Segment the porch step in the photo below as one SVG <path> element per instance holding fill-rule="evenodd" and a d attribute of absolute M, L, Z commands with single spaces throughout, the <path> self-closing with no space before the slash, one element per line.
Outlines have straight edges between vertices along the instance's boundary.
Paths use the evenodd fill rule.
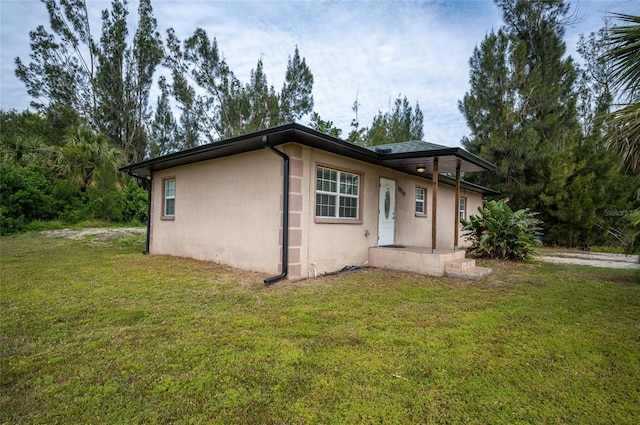
<path fill-rule="evenodd" d="M 489 268 L 483 267 L 477 267 L 474 259 L 454 259 L 456 260 L 449 261 L 445 263 L 445 276 L 476 280 L 481 279 L 491 274 L 493 271 Z"/>
<path fill-rule="evenodd" d="M 473 259 L 459 258 L 451 261 L 447 261 L 445 265 L 445 273 L 458 273 L 469 269 L 475 267 L 475 260 Z"/>

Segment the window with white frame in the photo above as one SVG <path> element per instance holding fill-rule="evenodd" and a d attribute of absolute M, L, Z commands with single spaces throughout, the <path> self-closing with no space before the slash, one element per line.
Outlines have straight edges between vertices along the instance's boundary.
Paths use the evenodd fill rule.
<path fill-rule="evenodd" d="M 466 213 L 466 203 L 467 199 L 462 197 L 460 197 L 459 200 L 459 219 L 462 220 L 467 218 Z"/>
<path fill-rule="evenodd" d="M 418 215 L 426 215 L 426 189 L 420 187 L 416 187 L 415 194 L 415 213 Z"/>
<path fill-rule="evenodd" d="M 359 215 L 360 177 L 358 174 L 318 166 L 316 180 L 316 217 L 325 218 L 358 219 Z"/>
<path fill-rule="evenodd" d="M 163 215 L 163 216 L 172 217 L 175 215 L 175 178 L 164 179 Z"/>

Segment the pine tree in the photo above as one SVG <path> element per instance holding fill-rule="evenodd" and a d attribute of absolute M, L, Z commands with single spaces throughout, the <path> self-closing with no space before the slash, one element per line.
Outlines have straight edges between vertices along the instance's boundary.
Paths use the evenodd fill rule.
<path fill-rule="evenodd" d="M 293 58 L 289 57 L 284 83 L 279 96 L 279 119 L 280 123 L 292 122 L 311 112 L 314 104 L 312 92 L 313 84 L 313 76 L 304 58 L 300 58 L 298 47 L 296 44 Z"/>
<path fill-rule="evenodd" d="M 374 146 L 391 143 L 396 143 L 414 140 L 420 140 L 424 137 L 423 122 L 423 115 L 417 102 L 414 110 L 411 106 L 406 96 L 402 97 L 399 96 L 395 99 L 393 109 L 384 114 L 380 111 L 373 119 L 370 127 L 359 127 L 358 114 L 359 102 L 355 101 L 352 109 L 356 114 L 356 118 L 351 122 L 352 130 L 349 134 L 347 140 L 353 143 L 365 146 Z"/>
<path fill-rule="evenodd" d="M 576 105 L 576 94 L 573 89 L 576 78 L 576 68 L 571 58 L 565 58 L 564 29 L 570 8 L 561 0 L 548 1 L 498 0 L 497 4 L 501 8 L 504 27 L 488 35 L 471 58 L 470 84 L 471 88 L 459 105 L 471 130 L 471 136 L 463 140 L 464 146 L 473 153 L 478 154 L 497 165 L 496 173 L 480 173 L 475 181 L 499 190 L 516 209 L 528 208 L 541 213 L 548 239 L 562 243 L 566 233 L 563 227 L 567 219 L 572 213 L 566 183 L 575 174 L 577 165 L 574 160 L 580 134 Z"/>
<path fill-rule="evenodd" d="M 346 140 L 352 143 L 359 145 L 364 145 L 364 133 L 366 132 L 366 128 L 360 127 L 359 112 L 360 104 L 358 100 L 358 92 L 356 98 L 352 106 L 352 111 L 354 112 L 355 116 L 350 125 L 351 129 Z"/>
<path fill-rule="evenodd" d="M 28 64 L 23 63 L 20 58 L 16 58 L 16 74 L 25 84 L 30 95 L 35 98 L 31 105 L 42 111 L 53 105 L 75 110 L 83 122 L 94 130 L 104 133 L 125 152 L 125 161 L 130 162 L 142 159 L 147 148 L 147 138 L 146 129 L 150 120 L 148 108 L 148 97 L 154 73 L 162 57 L 161 41 L 157 32 L 150 0 L 140 0 L 138 11 L 139 20 L 132 46 L 128 45 L 127 39 L 129 32 L 127 25 L 128 7 L 126 0 L 112 0 L 110 9 L 102 11 L 102 30 L 100 39 L 96 42 L 90 25 L 87 0 L 45 0 L 50 22 L 50 32 L 42 24 L 30 33 L 32 53 Z"/>
<path fill-rule="evenodd" d="M 94 41 L 89 22 L 86 2 L 82 0 L 45 0 L 45 5 L 48 11 L 51 31 L 46 30 L 44 24 L 29 33 L 31 44 L 30 62 L 25 64 L 19 57 L 15 59 L 17 77 L 25 84 L 28 94 L 34 98 L 31 105 L 39 111 L 54 103 L 76 110 L 85 121 L 94 125 L 96 112 L 97 96 L 95 84 L 96 70 L 96 56 L 98 47 Z"/>
<path fill-rule="evenodd" d="M 122 148 L 129 144 L 126 140 L 126 117 L 121 113 L 127 109 L 125 97 L 125 73 L 128 31 L 127 24 L 128 11 L 125 3 L 119 0 L 113 0 L 111 10 L 102 10 L 102 33 L 97 54 L 96 90 L 97 94 L 97 119 L 98 129 L 114 141 L 120 141 Z"/>
<path fill-rule="evenodd" d="M 151 141 L 149 148 L 149 157 L 153 158 L 159 156 L 174 152 L 179 149 L 176 140 L 177 125 L 169 103 L 169 89 L 165 77 L 160 77 L 158 85 L 160 90 L 160 95 L 157 100 L 157 104 L 152 124 Z"/>
<path fill-rule="evenodd" d="M 276 124 L 278 120 L 277 115 L 278 114 L 277 99 L 273 86 L 268 85 L 267 77 L 264 71 L 262 59 L 260 59 L 257 64 L 255 69 L 250 73 L 250 81 L 245 87 L 243 95 L 243 116 L 239 128 L 235 129 L 233 123 L 229 123 L 231 128 L 234 128 L 233 133 L 238 134 L 251 132 L 266 128 Z"/>
<path fill-rule="evenodd" d="M 342 130 L 336 127 L 332 121 L 326 120 L 328 121 L 323 120 L 317 112 L 313 112 L 311 116 L 311 120 L 309 124 L 310 127 L 320 132 L 330 135 L 334 137 L 339 138 L 342 132 Z"/>
<path fill-rule="evenodd" d="M 136 160 L 142 160 L 147 150 L 148 137 L 147 129 L 151 120 L 151 113 L 149 109 L 149 96 L 155 72 L 163 57 L 162 41 L 157 28 L 157 23 L 151 5 L 151 0 L 141 0 L 138 9 L 138 24 L 129 53 L 124 82 L 125 86 L 124 94 L 126 107 L 125 120 L 126 130 L 124 134 L 124 150 L 129 159 Z"/>
<path fill-rule="evenodd" d="M 313 76 L 304 59 L 300 57 L 297 45 L 293 57 L 289 59 L 282 89 L 278 94 L 267 81 L 262 58 L 251 72 L 250 81 L 246 84 L 241 83 L 226 63 L 218 47 L 216 39 L 210 40 L 204 29 L 196 29 L 193 35 L 181 43 L 177 38 L 174 31 L 170 29 L 167 36 L 168 55 L 165 59 L 165 65 L 171 69 L 173 78 L 172 91 L 181 108 L 180 128 L 183 136 L 198 144 L 205 140 L 210 142 L 231 137 L 297 120 L 313 110 Z"/>
<path fill-rule="evenodd" d="M 179 149 L 186 149 L 201 145 L 201 130 L 204 125 L 204 114 L 201 109 L 200 105 L 196 103 L 196 95 L 195 91 L 180 74 L 174 71 L 173 78 L 172 93 L 178 104 L 178 107 L 181 113 L 180 115 L 178 128 L 176 133 Z"/>

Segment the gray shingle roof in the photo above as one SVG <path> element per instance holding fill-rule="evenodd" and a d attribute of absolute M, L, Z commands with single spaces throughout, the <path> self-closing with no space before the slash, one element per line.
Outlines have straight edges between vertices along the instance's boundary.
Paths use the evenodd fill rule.
<path fill-rule="evenodd" d="M 375 146 L 367 147 L 367 149 L 378 152 L 385 151 L 385 153 L 393 154 L 400 153 L 418 152 L 425 151 L 443 149 L 447 149 L 447 146 L 440 145 L 423 141 L 414 140 L 412 141 L 403 142 L 397 143 L 393 143 Z"/>

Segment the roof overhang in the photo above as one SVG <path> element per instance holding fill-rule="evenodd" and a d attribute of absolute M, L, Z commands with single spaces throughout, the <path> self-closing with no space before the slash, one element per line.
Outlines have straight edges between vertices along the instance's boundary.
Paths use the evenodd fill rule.
<path fill-rule="evenodd" d="M 425 178 L 432 178 L 434 159 L 438 157 L 438 170 L 440 174 L 455 173 L 458 165 L 462 173 L 488 171 L 496 169 L 494 165 L 460 148 L 449 148 L 391 154 L 376 152 L 345 141 L 296 123 L 292 123 L 204 145 L 132 164 L 119 169 L 138 178 L 148 178 L 155 172 L 171 168 L 258 150 L 265 148 L 262 137 L 267 136 L 269 145 L 276 146 L 288 143 L 297 143 L 328 152 Z M 485 194 L 498 194 L 494 190 L 463 182 L 462 187 Z M 447 182 L 446 176 L 440 176 L 440 181 Z M 424 168 L 423 172 L 418 172 L 418 168 Z"/>

